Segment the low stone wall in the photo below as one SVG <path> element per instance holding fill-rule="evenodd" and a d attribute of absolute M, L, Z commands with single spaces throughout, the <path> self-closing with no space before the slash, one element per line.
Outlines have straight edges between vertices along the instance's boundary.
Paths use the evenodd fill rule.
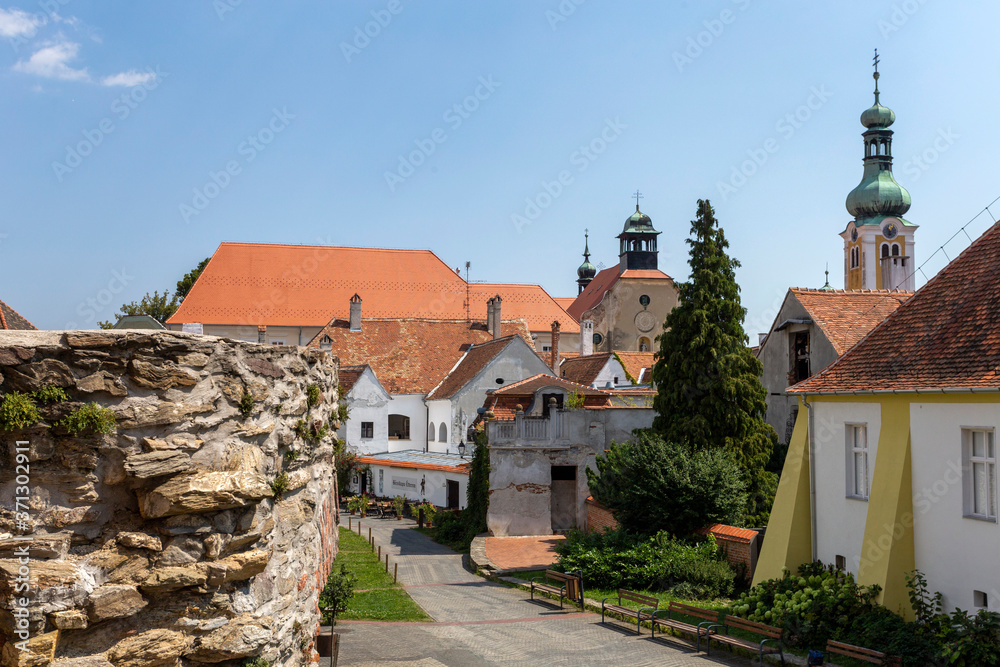
<path fill-rule="evenodd" d="M 618 523 L 614 518 L 610 510 L 589 496 L 586 501 L 587 517 L 587 521 L 586 532 L 601 532 L 607 529 L 618 529 Z"/>
<path fill-rule="evenodd" d="M 0 332 L 0 389 L 7 398 L 58 386 L 68 398 L 47 404 L 36 394 L 39 423 L 4 432 L 11 422 L 0 407 L 0 659 L 3 665 L 73 665 L 77 667 L 130 667 L 208 663 L 235 665 L 247 657 L 260 656 L 273 665 L 298 665 L 316 660 L 313 643 L 319 620 L 317 600 L 338 548 L 333 463 L 337 377 L 336 360 L 323 351 L 270 346 L 175 332 Z M 109 433 L 71 432 L 66 420 L 91 402 L 113 411 L 116 423 Z M 21 645 L 23 629 L 30 631 L 30 641 Z M 15 499 L 26 496 L 25 507 L 15 507 Z"/>

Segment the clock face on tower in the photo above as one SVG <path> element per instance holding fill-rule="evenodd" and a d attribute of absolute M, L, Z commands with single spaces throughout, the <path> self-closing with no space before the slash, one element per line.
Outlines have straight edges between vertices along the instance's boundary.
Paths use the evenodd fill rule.
<path fill-rule="evenodd" d="M 897 236 L 899 230 L 897 224 L 894 222 L 888 222 L 883 229 L 883 236 L 887 239 L 891 240 Z"/>

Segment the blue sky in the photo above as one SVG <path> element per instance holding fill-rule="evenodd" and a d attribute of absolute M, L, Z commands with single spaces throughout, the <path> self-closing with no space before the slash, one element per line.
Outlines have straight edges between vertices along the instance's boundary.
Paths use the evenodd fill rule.
<path fill-rule="evenodd" d="M 737 259 L 749 333 L 766 330 L 788 286 L 821 286 L 826 263 L 835 287 L 843 286 L 842 231 L 849 219 L 843 202 L 862 174 L 861 112 L 872 104 L 871 54 L 880 49 L 882 102 L 895 111 L 895 175 L 914 200 L 907 218 L 919 225 L 916 258 L 930 277 L 948 260 L 931 254 L 1000 194 L 994 159 L 1000 152 L 996 115 L 1000 45 L 994 36 L 1000 10 L 995 3 L 934 1 L 817 3 L 744 1 L 599 3 L 594 0 L 476 3 L 240 1 L 97 3 L 82 0 L 0 1 L 0 146 L 0 297 L 41 328 L 90 327 L 148 291 L 167 289 L 225 240 L 431 249 L 453 267 L 472 262 L 471 279 L 542 284 L 553 296 L 572 296 L 586 227 L 595 264 L 617 262 L 617 233 L 635 205 L 629 193 L 643 191 L 642 207 L 660 231 L 660 268 L 679 280 L 687 277 L 687 233 L 699 198 L 711 199 Z M 991 223 L 984 213 L 967 228 L 973 239 Z M 969 243 L 963 233 L 945 248 L 951 258 Z"/>

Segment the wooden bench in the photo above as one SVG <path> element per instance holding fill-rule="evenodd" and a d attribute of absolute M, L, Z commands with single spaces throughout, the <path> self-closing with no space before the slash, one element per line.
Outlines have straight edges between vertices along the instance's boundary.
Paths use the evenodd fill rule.
<path fill-rule="evenodd" d="M 657 610 L 653 615 L 651 636 L 655 637 L 655 630 L 658 624 L 661 628 L 668 628 L 696 636 L 696 649 L 700 651 L 700 635 L 705 634 L 707 639 L 709 627 L 719 625 L 721 612 L 708 610 L 677 602 L 672 600 L 666 609 Z M 702 620 L 697 625 L 675 618 L 674 615 L 681 615 Z M 659 617 L 662 613 L 666 613 L 666 617 Z"/>
<path fill-rule="evenodd" d="M 706 653 L 709 653 L 709 647 L 712 640 L 722 644 L 758 652 L 760 665 L 763 666 L 763 654 L 768 653 L 779 653 L 782 665 L 785 664 L 783 653 L 781 629 L 768 625 L 747 620 L 734 616 L 727 615 L 719 625 L 715 626 L 723 629 L 723 633 L 710 632 L 706 642 Z M 732 629 L 764 637 L 759 643 L 755 641 L 732 636 L 728 633 Z M 766 646 L 770 642 L 776 642 L 778 646 Z"/>
<path fill-rule="evenodd" d="M 659 602 L 657 598 L 645 595 L 624 589 L 618 589 L 618 595 L 602 598 L 602 623 L 605 623 L 605 612 L 609 611 L 628 617 L 635 618 L 637 626 L 637 634 L 641 634 L 641 620 L 651 620 L 654 612 L 658 609 Z M 636 609 L 623 606 L 622 600 L 628 600 L 647 606 Z M 606 601 L 617 598 L 618 603 L 609 605 Z"/>
<path fill-rule="evenodd" d="M 534 590 L 538 590 L 559 596 L 560 609 L 564 608 L 563 604 L 564 600 L 579 601 L 582 611 L 584 607 L 584 602 L 582 578 L 582 570 L 571 573 L 565 573 L 546 569 L 544 575 L 533 577 L 530 581 L 530 596 L 533 601 Z"/>
<path fill-rule="evenodd" d="M 836 654 L 873 664 L 884 665 L 898 666 L 902 664 L 901 659 L 894 656 L 887 656 L 881 652 L 844 643 L 832 640 L 828 640 L 826 649 L 828 654 Z"/>

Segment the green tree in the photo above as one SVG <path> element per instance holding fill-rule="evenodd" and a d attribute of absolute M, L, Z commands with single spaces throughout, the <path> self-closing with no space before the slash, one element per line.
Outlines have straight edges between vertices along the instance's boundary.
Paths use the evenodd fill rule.
<path fill-rule="evenodd" d="M 185 298 L 207 264 L 211 258 L 206 258 L 199 263 L 195 269 L 185 274 L 183 278 L 177 283 L 175 295 L 181 302 Z"/>
<path fill-rule="evenodd" d="M 671 443 L 649 430 L 636 430 L 634 442 L 614 443 L 606 455 L 596 461 L 598 470 L 587 469 L 588 484 L 593 497 L 611 510 L 623 529 L 641 535 L 653 535 L 662 530 L 682 538 L 699 528 L 712 523 L 733 521 L 740 516 L 746 505 L 745 486 L 739 467 L 720 449 L 693 450 L 685 445 Z"/>
<path fill-rule="evenodd" d="M 653 371 L 653 378 L 658 391 L 653 403 L 656 414 L 652 429 L 668 441 L 686 445 L 694 450 L 722 448 L 741 469 L 747 486 L 748 500 L 744 521 L 756 524 L 766 521 L 776 486 L 776 476 L 765 470 L 777 438 L 773 428 L 765 422 L 766 390 L 760 381 L 762 365 L 747 346 L 747 337 L 742 326 L 746 311 L 741 304 L 735 272 L 740 263 L 727 254 L 728 243 L 714 216 L 714 211 L 707 200 L 699 200 L 696 220 L 692 220 L 690 246 L 690 279 L 679 286 L 679 302 L 664 322 L 664 331 L 658 338 L 660 349 Z"/>
<path fill-rule="evenodd" d="M 177 310 L 179 304 L 176 296 L 171 297 L 167 290 L 161 295 L 157 290 L 151 296 L 148 292 L 139 302 L 135 301 L 122 305 L 114 321 L 125 316 L 148 315 L 163 323 Z M 98 325 L 103 329 L 111 329 L 116 322 L 101 321 Z"/>
<path fill-rule="evenodd" d="M 477 535 L 487 531 L 487 514 L 489 499 L 489 480 L 490 470 L 488 438 L 485 422 L 484 429 L 475 431 L 475 447 L 470 468 L 467 490 L 467 499 L 466 506 L 461 515 L 466 539 L 471 544 L 472 539 Z"/>

